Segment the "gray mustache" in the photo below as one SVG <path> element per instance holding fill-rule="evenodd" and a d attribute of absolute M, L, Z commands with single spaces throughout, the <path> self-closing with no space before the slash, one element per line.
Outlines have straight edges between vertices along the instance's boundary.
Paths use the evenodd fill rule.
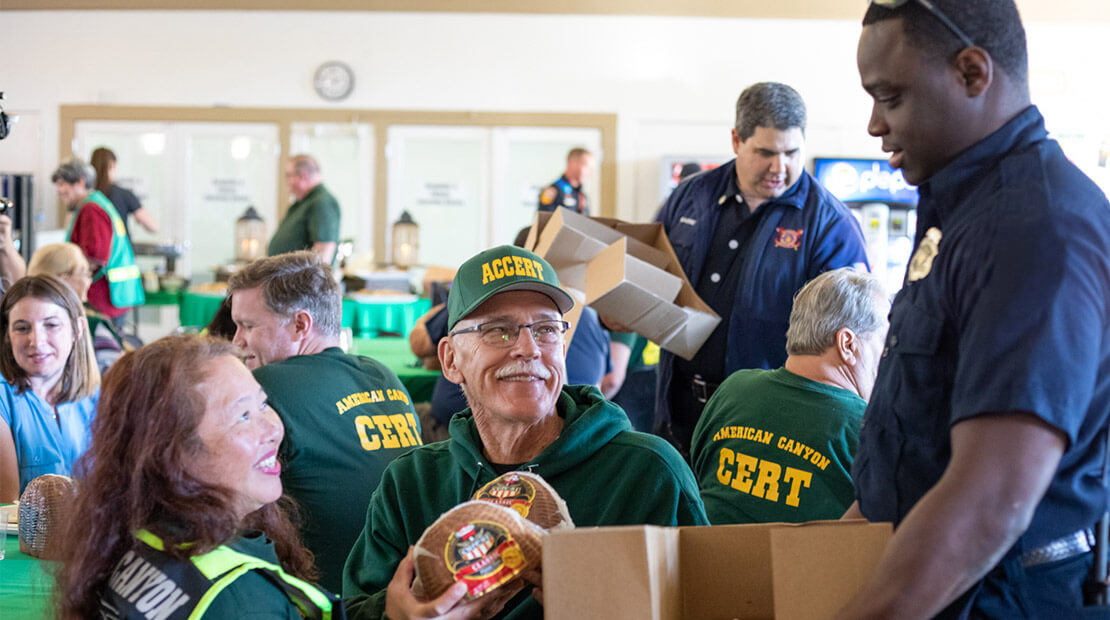
<path fill-rule="evenodd" d="M 495 377 L 499 379 L 517 375 L 531 375 L 547 381 L 551 376 L 551 373 L 547 369 L 540 365 L 519 361 L 515 361 L 497 370 Z"/>

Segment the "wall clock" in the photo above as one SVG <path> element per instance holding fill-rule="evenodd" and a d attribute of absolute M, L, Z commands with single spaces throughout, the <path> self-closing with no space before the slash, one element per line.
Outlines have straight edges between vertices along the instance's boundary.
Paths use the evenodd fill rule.
<path fill-rule="evenodd" d="M 318 95 L 327 101 L 338 101 L 344 99 L 352 92 L 354 85 L 354 75 L 352 70 L 347 64 L 337 61 L 331 61 L 321 64 L 315 71 L 313 82 L 314 88 Z"/>

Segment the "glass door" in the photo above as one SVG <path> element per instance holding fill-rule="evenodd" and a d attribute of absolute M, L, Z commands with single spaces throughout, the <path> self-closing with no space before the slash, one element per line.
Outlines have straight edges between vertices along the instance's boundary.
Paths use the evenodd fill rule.
<path fill-rule="evenodd" d="M 543 188 L 557 180 L 565 170 L 567 153 L 573 148 L 582 146 L 593 153 L 595 162 L 594 171 L 583 183 L 583 190 L 589 199 L 588 206 L 590 215 L 600 215 L 600 176 L 598 172 L 601 160 L 601 133 L 598 129 L 575 128 L 499 127 L 492 128 L 493 158 L 491 237 L 492 245 L 511 244 L 520 229 L 530 225 L 537 210 L 539 195 Z"/>
<path fill-rule="evenodd" d="M 353 240 L 355 255 L 372 251 L 374 226 L 374 139 L 373 128 L 370 124 L 334 123 L 292 123 L 289 155 L 308 154 L 313 156 L 319 164 L 325 186 L 336 198 L 341 208 L 340 241 Z"/>
<path fill-rule="evenodd" d="M 265 222 L 268 236 L 275 231 L 278 220 L 278 177 L 279 141 L 277 125 L 257 123 L 181 123 L 185 151 L 184 232 L 192 244 L 186 255 L 185 267 L 191 273 L 208 275 L 217 266 L 233 262 L 235 253 L 235 222 L 252 205 Z"/>
<path fill-rule="evenodd" d="M 456 267 L 475 253 L 490 246 L 488 227 L 489 208 L 490 130 L 485 127 L 459 127 L 394 125 L 388 129 L 388 222 L 395 223 L 406 210 L 420 227 L 419 262 L 423 264 Z M 377 259 L 381 264 L 390 262 L 390 254 L 378 254 Z M 389 251 L 389 232 L 385 252 Z"/>

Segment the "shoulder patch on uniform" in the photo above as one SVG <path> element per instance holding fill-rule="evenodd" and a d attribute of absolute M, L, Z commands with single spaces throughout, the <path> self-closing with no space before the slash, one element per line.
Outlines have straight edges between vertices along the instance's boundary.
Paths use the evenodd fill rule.
<path fill-rule="evenodd" d="M 558 190 L 553 186 L 548 186 L 550 187 L 545 188 L 541 194 L 540 199 L 541 204 L 546 205 L 552 204 L 558 194 Z"/>

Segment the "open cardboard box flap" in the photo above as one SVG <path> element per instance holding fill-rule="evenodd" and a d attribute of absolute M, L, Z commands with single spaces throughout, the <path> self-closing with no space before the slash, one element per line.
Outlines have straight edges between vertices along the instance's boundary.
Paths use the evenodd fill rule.
<path fill-rule="evenodd" d="M 543 565 L 545 616 L 551 620 L 590 618 L 677 620 L 756 619 L 805 620 L 832 617 L 870 578 L 892 534 L 891 524 L 859 521 L 821 521 L 802 524 L 760 524 L 670 528 L 636 526 L 575 529 L 551 533 L 544 538 Z"/>
<path fill-rule="evenodd" d="M 628 327 L 681 357 L 691 359 L 721 320 L 695 293 L 669 243 L 662 225 L 658 223 L 629 223 L 607 218 L 590 218 L 560 207 L 554 213 L 538 212 L 524 246 L 545 258 L 556 270 L 563 285 L 586 292 L 586 302 L 603 315 Z"/>

